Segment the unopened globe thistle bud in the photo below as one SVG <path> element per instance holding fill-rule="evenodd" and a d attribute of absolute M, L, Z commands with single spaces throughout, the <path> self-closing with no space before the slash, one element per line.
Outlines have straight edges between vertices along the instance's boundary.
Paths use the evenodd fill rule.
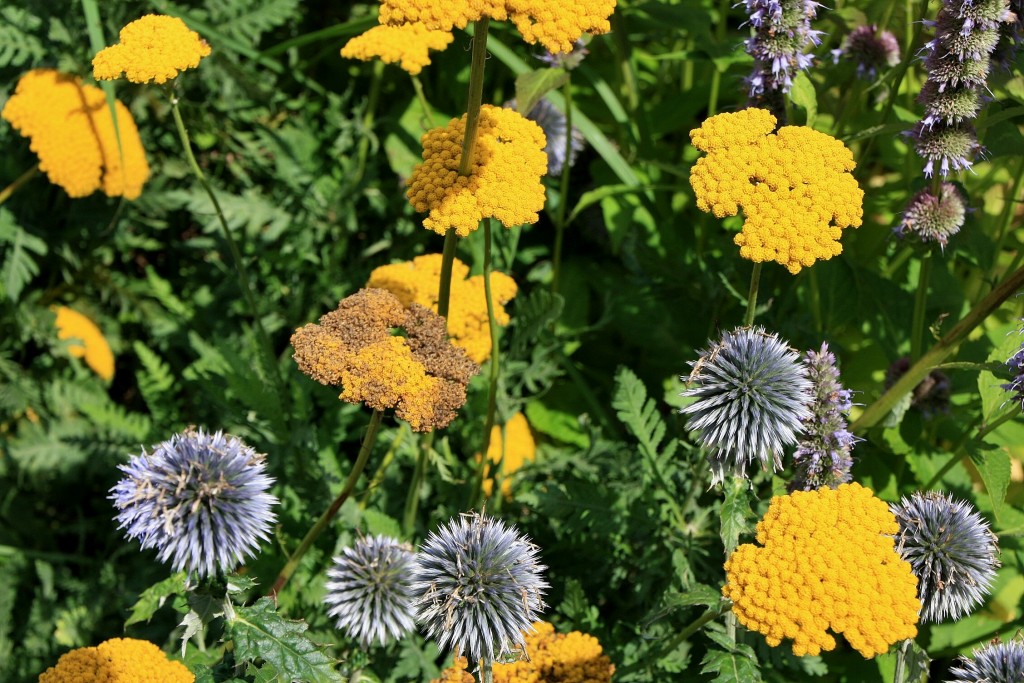
<path fill-rule="evenodd" d="M 900 60 L 900 46 L 895 36 L 888 30 L 879 30 L 876 25 L 863 25 L 856 28 L 847 35 L 840 48 L 832 50 L 833 59 L 837 64 L 842 57 L 856 63 L 857 75 L 862 78 L 872 80 L 884 69 L 896 66 Z"/>
<path fill-rule="evenodd" d="M 911 235 L 926 243 L 934 242 L 945 248 L 950 237 L 958 233 L 965 220 L 967 209 L 963 195 L 956 185 L 949 183 L 941 183 L 939 190 L 939 196 L 935 196 L 930 189 L 923 189 L 912 197 L 905 210 L 900 225 L 893 230 L 900 237 Z"/>

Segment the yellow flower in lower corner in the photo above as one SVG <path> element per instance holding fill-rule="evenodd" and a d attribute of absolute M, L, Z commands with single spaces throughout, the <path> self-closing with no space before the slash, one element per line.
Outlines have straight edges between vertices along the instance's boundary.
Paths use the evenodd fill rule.
<path fill-rule="evenodd" d="M 62 655 L 55 666 L 51 667 L 39 676 L 38 683 L 136 683 L 143 681 L 150 683 L 194 683 L 195 677 L 182 663 L 169 660 L 157 646 L 147 641 L 125 638 L 115 638 L 106 641 L 95 647 L 77 648 Z"/>
<path fill-rule="evenodd" d="M 807 127 L 786 126 L 773 133 L 777 119 L 767 111 L 755 108 L 713 116 L 690 133 L 692 144 L 708 154 L 698 160 L 691 171 L 690 183 L 696 195 L 698 208 L 719 217 L 736 215 L 741 208 L 745 217 L 742 232 L 733 237 L 742 257 L 755 262 L 776 261 L 795 274 L 816 261 L 829 259 L 843 251 L 839 241 L 843 228 L 860 226 L 862 219 L 863 192 L 850 172 L 856 167 L 852 154 L 841 141 Z"/>
<path fill-rule="evenodd" d="M 151 81 L 161 84 L 176 77 L 181 71 L 197 67 L 201 59 L 211 54 L 211 48 L 196 32 L 191 30 L 180 18 L 162 15 L 150 14 L 128 24 L 120 31 L 118 44 L 103 49 L 93 58 L 94 77 L 98 80 L 113 80 L 119 78 L 123 72 L 128 80 L 135 83 L 147 83 Z"/>
<path fill-rule="evenodd" d="M 546 198 L 541 178 L 547 171 L 546 141 L 542 128 L 513 110 L 483 104 L 480 113 L 478 134 L 468 177 L 458 174 L 467 117 L 452 119 L 447 126 L 429 131 L 423 136 L 423 162 L 415 167 L 408 181 L 407 195 L 415 211 L 429 214 L 423 221 L 424 227 L 443 235 L 452 227 L 463 238 L 476 229 L 483 218 L 496 218 L 507 227 L 537 222 Z"/>
<path fill-rule="evenodd" d="M 488 464 L 485 469 L 483 487 L 485 495 L 489 497 L 492 493 L 494 482 L 490 475 L 490 465 L 501 465 L 502 474 L 501 487 L 502 494 L 507 498 L 512 497 L 511 476 L 527 462 L 533 462 L 536 457 L 536 443 L 526 417 L 521 413 L 515 413 L 504 426 L 504 433 L 500 425 L 493 426 L 488 448 Z"/>
<path fill-rule="evenodd" d="M 348 41 L 341 51 L 342 57 L 369 61 L 376 57 L 388 64 L 398 63 L 402 69 L 413 75 L 419 74 L 425 66 L 430 64 L 429 50 L 443 50 L 455 39 L 449 31 L 430 30 L 418 22 L 396 26 L 376 26 Z"/>
<path fill-rule="evenodd" d="M 743 626 L 765 635 L 768 645 L 777 646 L 785 639 L 793 640 L 792 651 L 796 656 L 813 655 L 836 648 L 836 641 L 827 631 L 843 634 L 852 647 L 867 659 L 886 652 L 893 643 L 916 636 L 921 604 L 917 597 L 917 579 L 895 550 L 894 536 L 900 528 L 891 510 L 869 490 L 856 483 L 774 497 L 764 518 L 757 524 L 757 543 L 740 545 L 725 563 L 727 582 L 721 593 L 734 602 L 732 609 Z"/>
<path fill-rule="evenodd" d="M 64 306 L 60 306 L 55 309 L 58 340 L 71 340 L 67 347 L 70 355 L 77 358 L 83 358 L 86 364 L 100 377 L 108 382 L 114 377 L 115 363 L 114 356 L 107 341 L 99 327 L 85 315 Z"/>

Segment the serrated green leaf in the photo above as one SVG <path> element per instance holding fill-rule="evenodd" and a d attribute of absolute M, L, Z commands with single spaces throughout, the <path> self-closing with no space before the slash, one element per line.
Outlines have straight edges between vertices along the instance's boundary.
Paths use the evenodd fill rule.
<path fill-rule="evenodd" d="M 179 572 L 151 586 L 142 592 L 137 602 L 132 606 L 130 614 L 124 625 L 125 627 L 140 622 L 148 622 L 159 608 L 163 606 L 167 598 L 174 595 L 182 595 L 185 591 L 186 572 Z"/>
<path fill-rule="evenodd" d="M 726 548 L 731 549 L 735 548 L 741 535 L 748 530 L 748 517 L 750 513 L 750 496 L 747 480 L 740 477 L 733 477 L 725 481 L 725 498 L 722 504 L 721 513 L 720 536 Z"/>
<path fill-rule="evenodd" d="M 1000 377 L 988 369 L 978 373 L 977 382 L 982 405 L 982 415 L 985 423 L 989 423 L 1005 406 L 1010 395 L 1001 386 L 1007 383 L 1005 376 Z M 1019 332 L 1016 322 L 988 332 L 988 338 L 997 343 L 987 357 L 987 361 L 999 363 L 1005 369 L 1005 363 L 1020 347 L 1024 339 Z"/>
<path fill-rule="evenodd" d="M 228 622 L 228 632 L 234 643 L 236 658 L 241 661 L 254 661 L 260 659 L 293 678 L 311 683 L 333 683 L 342 681 L 342 675 L 334 668 L 335 660 L 327 656 L 322 645 L 315 644 L 305 633 L 308 627 L 305 622 L 286 620 L 277 613 L 273 603 L 269 598 L 263 597 L 252 606 L 236 608 L 235 617 Z"/>
<path fill-rule="evenodd" d="M 32 255 L 41 256 L 46 254 L 48 249 L 45 241 L 27 232 L 17 224 L 12 213 L 4 208 L 0 207 L 0 243 L 6 243 L 5 256 L 0 266 L 0 288 L 5 296 L 12 301 L 16 301 L 25 285 L 39 273 L 39 267 Z"/>
<path fill-rule="evenodd" d="M 813 128 L 815 120 L 817 116 L 817 102 L 815 89 L 813 83 L 804 71 L 799 71 L 793 81 L 793 85 L 790 94 L 790 98 L 793 103 L 806 111 L 807 120 L 805 126 Z"/>
<path fill-rule="evenodd" d="M 762 679 L 755 654 L 750 646 L 733 643 L 724 635 L 715 631 L 709 630 L 705 633 L 723 649 L 709 649 L 702 660 L 702 666 L 701 673 L 713 673 L 718 675 L 712 679 L 713 683 L 759 683 Z"/>
<path fill-rule="evenodd" d="M 667 607 L 681 607 L 698 605 L 712 607 L 717 605 L 723 600 L 721 590 L 702 584 L 695 584 L 687 592 L 672 594 L 666 597 L 665 601 Z"/>
<path fill-rule="evenodd" d="M 666 434 L 666 426 L 657 410 L 658 406 L 657 402 L 648 398 L 646 387 L 638 377 L 628 368 L 621 366 L 615 376 L 616 390 L 612 400 L 612 405 L 619 419 L 638 440 L 641 448 L 651 460 L 671 457 L 678 445 L 674 438 L 667 442 L 663 453 L 660 449 L 660 445 Z"/>
<path fill-rule="evenodd" d="M 528 115 L 536 105 L 548 92 L 558 89 L 568 81 L 569 77 L 568 73 L 562 68 L 542 68 L 517 76 L 515 81 L 516 103 L 516 110 L 524 116 Z"/>
<path fill-rule="evenodd" d="M 165 425 L 176 420 L 177 414 L 177 406 L 174 399 L 175 378 L 169 365 L 162 360 L 158 355 L 139 341 L 134 341 L 133 348 L 143 367 L 135 373 L 141 394 L 157 425 Z"/>
<path fill-rule="evenodd" d="M 402 534 L 401 527 L 398 521 L 386 514 L 372 508 L 368 508 L 361 512 L 366 525 L 365 533 L 369 535 L 376 535 L 381 534 L 389 536 L 393 538 L 402 538 Z"/>
<path fill-rule="evenodd" d="M 924 649 L 913 640 L 908 640 L 901 644 L 899 650 L 904 658 L 904 675 L 900 681 L 894 681 L 894 683 L 927 683 L 929 676 L 930 659 Z"/>
<path fill-rule="evenodd" d="M 983 481 L 994 515 L 999 518 L 1011 477 L 1011 460 L 1009 454 L 1002 449 L 982 450 L 975 445 L 968 445 L 968 452 Z"/>

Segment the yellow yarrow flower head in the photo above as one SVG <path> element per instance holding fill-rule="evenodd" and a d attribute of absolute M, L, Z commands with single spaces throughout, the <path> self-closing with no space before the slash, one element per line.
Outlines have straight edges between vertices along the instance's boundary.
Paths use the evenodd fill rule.
<path fill-rule="evenodd" d="M 778 646 L 784 638 L 793 640 L 792 651 L 796 656 L 813 655 L 836 648 L 836 641 L 827 631 L 843 634 L 852 647 L 868 659 L 887 651 L 893 643 L 916 636 L 921 601 L 917 599 L 917 579 L 896 551 L 893 535 L 899 532 L 899 524 L 885 503 L 857 483 L 773 497 L 765 516 L 757 525 L 757 543 L 740 545 L 725 563 L 727 581 L 721 593 L 733 601 L 732 610 L 744 627 L 764 634 L 769 645 Z"/>
<path fill-rule="evenodd" d="M 843 228 L 861 225 L 863 193 L 850 173 L 855 167 L 852 154 L 841 141 L 807 127 L 786 126 L 773 133 L 777 119 L 766 110 L 753 108 L 737 112 L 713 116 L 689 134 L 693 145 L 707 154 L 696 162 L 691 172 L 690 181 L 700 209 L 720 217 L 736 215 L 741 208 L 745 218 L 742 231 L 734 237 L 742 257 L 755 262 L 776 261 L 794 274 L 818 260 L 826 260 L 842 252 L 839 240 Z"/>
<path fill-rule="evenodd" d="M 429 50 L 443 50 L 455 39 L 449 31 L 431 30 L 419 22 L 395 26 L 379 25 L 348 41 L 341 51 L 342 57 L 369 61 L 377 57 L 387 64 L 397 64 L 411 75 L 418 75 L 426 65 L 430 64 Z"/>
<path fill-rule="evenodd" d="M 102 89 L 89 85 L 83 85 L 79 78 L 50 69 L 35 69 L 24 74 L 0 114 L 16 130 L 30 140 L 30 147 L 39 159 L 39 167 L 53 183 L 61 187 L 72 197 L 85 197 L 100 189 L 109 196 L 123 196 L 127 199 L 138 198 L 150 172 L 136 124 L 129 110 L 119 101 L 115 102 L 121 144 L 120 149 L 112 115 Z"/>
<path fill-rule="evenodd" d="M 547 170 L 546 141 L 542 130 L 538 125 L 512 110 L 483 104 L 480 112 L 479 125 L 469 175 L 463 176 L 458 173 L 467 116 L 451 120 L 447 126 L 428 131 L 423 137 L 423 162 L 415 167 L 408 181 L 407 197 L 416 211 L 429 214 L 423 221 L 423 226 L 443 235 L 452 227 L 463 238 L 476 229 L 483 218 L 496 218 L 507 227 L 537 222 L 546 198 L 541 179 Z"/>
<path fill-rule="evenodd" d="M 521 412 L 517 412 L 508 420 L 503 429 L 499 425 L 495 425 L 492 430 L 487 452 L 489 462 L 485 465 L 484 478 L 489 477 L 491 464 L 496 466 L 501 464 L 503 476 L 501 483 L 501 492 L 507 499 L 512 497 L 511 476 L 527 462 L 533 462 L 536 457 L 536 443 L 526 417 Z M 492 493 L 494 482 L 491 478 L 485 478 L 483 482 L 483 491 L 488 498 Z M 481 460 L 478 453 L 476 459 Z"/>
<path fill-rule="evenodd" d="M 128 24 L 120 31 L 118 44 L 103 49 L 93 58 L 94 77 L 98 80 L 112 80 L 120 78 L 123 72 L 127 80 L 136 83 L 163 83 L 174 78 L 184 70 L 197 67 L 201 59 L 211 54 L 211 48 L 196 32 L 191 30 L 180 18 L 162 15 L 150 14 Z"/>
<path fill-rule="evenodd" d="M 483 275 L 469 277 L 469 267 L 457 258 L 453 262 L 447 329 L 453 343 L 462 348 L 475 363 L 481 364 L 491 356 L 491 340 Z M 382 266 L 373 270 L 366 287 L 390 290 L 406 307 L 416 303 L 437 313 L 438 295 L 442 258 L 441 253 L 418 256 L 411 261 Z M 511 277 L 494 271 L 491 275 L 491 287 L 496 323 L 501 326 L 508 325 L 510 318 L 504 307 L 517 293 L 517 285 Z"/>
<path fill-rule="evenodd" d="M 95 647 L 77 648 L 62 655 L 55 666 L 49 668 L 39 676 L 38 683 L 194 683 L 195 677 L 183 663 L 169 660 L 157 646 L 147 641 L 127 638 L 112 638 Z"/>
<path fill-rule="evenodd" d="M 59 306 L 54 309 L 56 316 L 55 326 L 60 340 L 72 340 L 66 347 L 72 357 L 83 358 L 87 365 L 103 380 L 108 381 L 113 379 L 115 360 L 110 347 L 100 328 L 90 319 L 84 315 L 64 306 Z"/>
<path fill-rule="evenodd" d="M 419 22 L 431 28 L 448 31 L 455 27 L 463 28 L 469 23 L 486 17 L 498 21 L 511 20 L 529 44 L 539 43 L 552 53 L 571 52 L 575 41 L 585 33 L 602 34 L 610 31 L 609 18 L 616 5 L 615 0 L 381 0 L 380 23 L 392 25 Z"/>
<path fill-rule="evenodd" d="M 415 431 L 426 432 L 449 425 L 466 399 L 466 385 L 480 368 L 446 338 L 444 319 L 416 303 L 407 308 L 391 293 L 381 289 L 364 289 L 340 301 L 338 309 L 322 316 L 318 324 L 307 324 L 292 335 L 291 342 L 295 350 L 294 358 L 301 371 L 322 384 L 344 387 L 339 399 L 352 403 L 363 403 L 376 410 L 395 409 L 397 417 L 408 421 Z M 395 336 L 396 329 L 407 336 Z"/>

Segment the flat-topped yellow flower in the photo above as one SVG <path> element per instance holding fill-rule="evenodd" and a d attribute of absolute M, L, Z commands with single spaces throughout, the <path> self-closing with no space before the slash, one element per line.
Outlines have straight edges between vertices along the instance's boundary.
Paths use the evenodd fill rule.
<path fill-rule="evenodd" d="M 431 28 L 448 31 L 455 27 L 463 28 L 469 23 L 486 17 L 500 21 L 511 20 L 529 44 L 539 43 L 553 53 L 572 51 L 572 43 L 585 33 L 600 34 L 610 31 L 609 18 L 616 5 L 615 0 L 381 0 L 380 23 L 392 25 L 419 22 Z"/>
<path fill-rule="evenodd" d="M 493 426 L 487 453 L 489 462 L 485 467 L 483 486 L 484 494 L 489 497 L 493 491 L 494 482 L 490 475 L 491 465 L 497 466 L 500 462 L 503 475 L 500 488 L 503 495 L 507 498 L 512 497 L 511 476 L 527 462 L 533 462 L 536 457 L 536 443 L 525 415 L 517 411 L 508 421 L 503 428 L 498 425 Z"/>
<path fill-rule="evenodd" d="M 16 130 L 31 141 L 30 146 L 39 159 L 39 167 L 53 183 L 61 187 L 72 197 L 85 197 L 100 189 L 109 196 L 123 196 L 127 199 L 137 199 L 150 173 L 137 127 L 129 110 L 119 101 L 115 102 L 121 144 L 119 148 L 113 120 L 103 90 L 90 85 L 83 85 L 79 78 L 50 69 L 35 69 L 23 75 L 0 115 Z"/>
<path fill-rule="evenodd" d="M 469 276 L 469 267 L 458 259 L 453 259 L 448 319 L 448 333 L 454 344 L 464 349 L 475 363 L 481 364 L 491 356 L 491 340 L 483 275 Z M 381 266 L 373 270 L 366 286 L 389 290 L 407 307 L 415 303 L 437 312 L 440 274 L 443 257 L 440 253 L 415 257 L 412 261 Z M 503 273 L 491 272 L 491 287 L 496 323 L 501 326 L 509 324 L 509 316 L 504 307 L 516 294 L 517 286 L 514 280 Z"/>
<path fill-rule="evenodd" d="M 429 29 L 419 22 L 394 26 L 379 25 L 348 41 L 341 51 L 342 57 L 369 61 L 377 57 L 387 64 L 397 64 L 411 75 L 417 75 L 430 63 L 429 50 L 444 50 L 454 39 L 450 32 Z"/>
<path fill-rule="evenodd" d="M 40 675 L 37 683 L 193 683 L 195 677 L 183 663 L 169 660 L 157 646 L 147 641 L 127 638 L 112 638 L 95 647 L 77 648 L 62 655 L 55 666 L 51 667 Z"/>
<path fill-rule="evenodd" d="M 915 637 L 921 603 L 917 597 L 917 579 L 896 551 L 893 535 L 899 532 L 899 524 L 887 505 L 866 488 L 855 483 L 773 497 L 765 517 L 757 525 L 757 544 L 741 544 L 725 563 L 727 582 L 721 593 L 733 601 L 733 611 L 742 625 L 765 635 L 768 645 L 778 646 L 784 638 L 791 639 L 795 656 L 814 655 L 834 649 L 837 641 L 827 631 L 843 634 L 850 645 L 867 659 L 887 651 L 893 643 Z"/>
<path fill-rule="evenodd" d="M 480 111 L 479 126 L 469 175 L 462 176 L 458 173 L 467 116 L 451 120 L 447 126 L 428 131 L 423 137 L 423 162 L 415 167 L 408 181 L 407 195 L 414 209 L 429 216 L 423 220 L 423 226 L 443 235 L 452 227 L 462 237 L 475 230 L 483 218 L 495 218 L 507 227 L 536 222 L 546 199 L 541 178 L 547 171 L 546 141 L 542 129 L 535 123 L 512 110 L 483 104 Z"/>
<path fill-rule="evenodd" d="M 719 217 L 736 215 L 741 208 L 745 218 L 742 231 L 734 237 L 741 256 L 755 262 L 776 261 L 794 274 L 818 260 L 826 260 L 842 252 L 841 229 L 861 225 L 863 194 L 850 172 L 856 167 L 852 154 L 841 141 L 806 127 L 786 126 L 773 133 L 777 119 L 762 109 L 748 109 L 739 112 L 720 114 L 709 119 L 690 133 L 692 144 L 707 154 L 696 162 L 691 172 L 690 183 L 696 195 L 698 208 Z"/>
<path fill-rule="evenodd" d="M 209 55 L 212 49 L 197 33 L 189 29 L 180 18 L 162 15 L 150 14 L 128 24 L 120 31 L 118 44 L 102 49 L 93 59 L 94 77 L 98 80 L 120 79 L 122 72 L 130 82 L 161 84 L 176 77 L 181 71 L 198 66 L 201 59 Z"/>
<path fill-rule="evenodd" d="M 55 310 L 56 316 L 55 325 L 58 332 L 58 340 L 71 340 L 67 347 L 68 352 L 72 357 L 83 358 L 86 364 L 100 377 L 108 382 L 114 377 L 114 356 L 106 339 L 99 327 L 88 317 L 72 309 L 59 305 Z"/>

